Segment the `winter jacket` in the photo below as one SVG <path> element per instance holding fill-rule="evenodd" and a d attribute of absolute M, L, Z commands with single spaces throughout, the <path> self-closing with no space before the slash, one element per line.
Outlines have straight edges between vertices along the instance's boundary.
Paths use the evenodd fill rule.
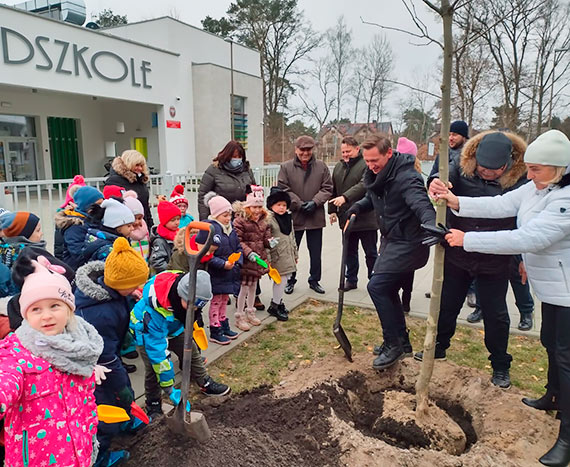
<path fill-rule="evenodd" d="M 348 219 L 345 212 L 356 202 L 363 198 L 366 192 L 362 179 L 367 167 L 361 152 L 359 152 L 358 156 L 349 160 L 347 164 L 343 159 L 337 163 L 334 168 L 332 177 L 333 183 L 333 191 L 331 199 L 343 195 L 346 201 L 339 209 L 329 201 L 328 206 L 328 214 L 337 214 L 339 227 L 343 229 Z M 377 230 L 378 226 L 376 218 L 373 212 L 367 212 L 358 217 L 351 229 L 355 231 Z"/>
<path fill-rule="evenodd" d="M 461 155 L 463 149 L 465 145 L 465 143 L 460 146 L 456 148 L 448 148 L 448 153 L 449 165 L 451 165 L 454 161 L 458 161 Z M 436 177 L 439 170 L 439 153 L 435 159 L 432 168 L 430 172 L 429 177 L 430 178 Z"/>
<path fill-rule="evenodd" d="M 460 209 L 456 214 L 460 216 L 484 216 L 490 219 L 497 219 L 516 216 L 517 229 L 492 232 L 467 232 L 464 238 L 464 247 L 466 251 L 493 254 L 511 255 L 521 253 L 530 283 L 539 300 L 546 303 L 566 307 L 570 307 L 570 186 L 567 186 L 570 176 L 566 175 L 563 179 L 564 183 L 539 190 L 532 181 L 501 196 L 472 198 L 466 197 L 459 197 Z"/>
<path fill-rule="evenodd" d="M 213 256 L 208 263 L 208 269 L 209 270 L 213 295 L 225 294 L 238 295 L 240 288 L 240 268 L 244 261 L 243 253 L 232 269 L 228 270 L 224 269 L 224 265 L 232 253 L 242 252 L 242 248 L 237 234 L 230 222 L 229 229 L 224 229 L 218 221 L 211 219 L 207 221 L 215 227 L 215 235 L 219 235 L 219 245 Z"/>
<path fill-rule="evenodd" d="M 149 265 L 151 269 L 151 275 L 153 275 L 164 271 L 168 269 L 168 264 L 171 258 L 174 242 L 171 240 L 164 238 L 157 233 L 157 226 L 155 226 L 151 229 L 150 244 L 150 248 Z"/>
<path fill-rule="evenodd" d="M 16 285 L 12 280 L 11 270 L 7 266 L 0 262 L 0 297 L 9 297 L 19 293 L 19 289 Z"/>
<path fill-rule="evenodd" d="M 333 190 L 332 178 L 329 169 L 323 161 L 316 160 L 314 156 L 309 160 L 307 171 L 303 168 L 297 156 L 282 164 L 278 176 L 278 187 L 289 193 L 291 200 L 290 210 L 293 214 L 293 224 L 296 231 L 303 230 L 320 229 L 326 226 L 324 205 L 331 197 Z M 301 206 L 304 202 L 313 200 L 318 207 L 313 212 L 306 214 L 301 210 Z"/>
<path fill-rule="evenodd" d="M 20 288 L 13 280 L 11 276 L 11 271 L 13 266 L 23 249 L 29 246 L 38 247 L 45 250 L 46 245 L 45 241 L 37 242 L 31 242 L 26 237 L 20 236 L 15 237 L 0 238 L 0 263 L 7 267 L 10 272 L 3 268 L 0 269 L 0 286 L 1 291 L 0 296 L 14 295 L 20 292 Z"/>
<path fill-rule="evenodd" d="M 175 317 L 168 298 L 170 290 L 180 273 L 168 271 L 159 274 L 150 279 L 143 288 L 142 297 L 136 304 L 130 314 L 130 326 L 138 346 L 144 346 L 145 350 L 159 381 L 161 387 L 171 387 L 174 383 L 175 374 L 168 350 L 168 338 L 175 337 L 184 332 L 184 324 Z"/>
<path fill-rule="evenodd" d="M 140 201 L 144 208 L 144 218 L 150 231 L 154 224 L 149 203 L 149 189 L 147 185 L 149 180 L 148 175 L 144 174 L 138 175 L 127 168 L 121 157 L 117 157 L 113 160 L 109 175 L 105 182 L 105 186 L 113 185 L 123 187 L 127 191 L 132 190 L 137 193 L 137 199 Z"/>
<path fill-rule="evenodd" d="M 511 133 L 504 133 L 512 141 L 512 164 L 497 181 L 488 181 L 479 177 L 476 170 L 476 150 L 482 138 L 490 132 L 484 132 L 470 139 L 465 145 L 460 159 L 450 164 L 449 180 L 453 186 L 452 192 L 458 196 L 478 197 L 483 196 L 496 196 L 517 188 L 527 182 L 526 175 L 526 167 L 523 159 L 527 144 L 519 137 Z M 446 245 L 446 259 L 458 267 L 468 271 L 473 275 L 480 274 L 490 275 L 498 277 L 509 277 L 509 267 L 511 259 L 509 256 L 467 252 L 462 248 L 453 248 Z M 501 219 L 491 219 L 458 217 L 451 211 L 448 216 L 448 226 L 465 232 L 480 231 L 510 230 L 515 228 L 515 216 Z"/>
<path fill-rule="evenodd" d="M 166 270 L 174 270 L 178 271 L 189 272 L 189 267 L 188 258 L 185 251 L 184 239 L 185 229 L 180 229 L 175 238 L 171 257 Z M 209 253 L 202 257 L 197 267 L 198 270 L 208 270 L 209 261 L 214 255 Z M 195 251 L 199 250 L 195 240 L 196 236 L 194 233 L 190 239 L 191 248 Z"/>
<path fill-rule="evenodd" d="M 124 406 L 128 410 L 132 401 L 120 401 L 119 394 L 125 394 L 124 390 L 131 387 L 128 375 L 122 364 L 120 357 L 121 347 L 129 328 L 130 310 L 127 299 L 114 290 L 105 285 L 103 279 L 105 262 L 100 261 L 93 261 L 81 267 L 76 274 L 76 288 L 75 292 L 76 308 L 75 313 L 94 326 L 103 339 L 104 345 L 103 350 L 97 362 L 112 371 L 106 374 L 107 378 L 102 385 L 98 385 L 95 391 L 96 400 L 98 404 L 104 404 Z"/>
<path fill-rule="evenodd" d="M 279 241 L 275 247 L 269 249 L 269 260 L 272 266 L 282 275 L 290 274 L 296 271 L 296 264 L 298 257 L 298 252 L 294 232 L 292 229 L 289 235 L 285 235 L 281 230 L 273 213 L 269 212 L 268 221 L 270 228 L 271 236 Z"/>
<path fill-rule="evenodd" d="M 241 276 L 242 282 L 250 283 L 258 279 L 264 274 L 269 271 L 248 259 L 249 254 L 253 252 L 257 253 L 263 260 L 267 262 L 268 256 L 265 249 L 269 247 L 269 240 L 271 237 L 271 231 L 267 221 L 268 212 L 263 209 L 260 219 L 257 221 L 252 220 L 248 215 L 241 202 L 235 202 L 233 206 L 235 217 L 233 222 L 233 226 L 240 241 L 243 252 L 243 265 L 241 269 Z"/>
<path fill-rule="evenodd" d="M 420 227 L 421 223 L 434 225 L 435 221 L 435 211 L 427 195 L 422 176 L 414 169 L 415 156 L 394 152 L 383 170 L 376 175 L 370 169 L 365 172 L 363 181 L 367 191 L 366 196 L 351 208 L 358 216 L 373 209 L 377 217 L 380 231 L 382 236 L 379 254 L 373 269 L 373 274 L 412 271 L 423 267 L 427 262 L 429 255 L 429 248 L 422 244 L 425 234 Z"/>
<path fill-rule="evenodd" d="M 111 252 L 115 241 L 119 236 L 114 229 L 107 228 L 103 226 L 98 227 L 88 227 L 85 235 L 83 247 L 81 253 L 85 263 L 92 261 L 105 261 L 108 256 Z"/>
<path fill-rule="evenodd" d="M 209 166 L 203 174 L 198 192 L 198 208 L 200 220 L 206 220 L 209 215 L 209 209 L 204 202 L 204 197 L 208 192 L 212 191 L 228 200 L 231 203 L 238 201 L 245 201 L 246 197 L 246 189 L 247 185 L 255 185 L 256 183 L 253 172 L 248 162 L 241 167 L 234 169 L 221 165 L 216 161 Z"/>
<path fill-rule="evenodd" d="M 97 418 L 95 399 L 93 395 L 95 384 L 94 376 L 86 377 L 67 373 L 54 368 L 47 360 L 35 356 L 22 345 L 15 333 L 0 341 L 0 418 L 6 417 L 5 424 L 5 441 L 12 449 L 6 449 L 6 467 L 42 466 L 46 465 L 82 467 L 91 466 L 92 439 L 96 432 Z"/>
<path fill-rule="evenodd" d="M 67 263 L 72 269 L 76 270 L 86 262 L 82 253 L 88 228 L 86 216 L 76 211 L 66 210 L 56 212 L 55 219 L 55 223 L 56 229 L 54 243 L 54 255 L 59 259 Z M 63 242 L 62 245 L 58 245 L 59 239 Z"/>

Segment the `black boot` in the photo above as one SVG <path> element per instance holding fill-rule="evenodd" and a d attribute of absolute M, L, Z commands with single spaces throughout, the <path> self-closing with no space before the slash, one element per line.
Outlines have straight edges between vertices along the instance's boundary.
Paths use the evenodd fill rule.
<path fill-rule="evenodd" d="M 568 419 L 568 414 L 563 414 L 560 427 L 560 432 L 557 440 L 552 448 L 544 455 L 539 460 L 539 462 L 544 465 L 550 466 L 565 467 L 570 463 L 570 419 Z"/>
<path fill-rule="evenodd" d="M 267 311 L 267 313 L 277 318 L 277 320 L 282 321 L 286 321 L 288 320 L 288 316 L 280 307 L 280 305 L 275 304 L 272 300 L 271 303 Z"/>
<path fill-rule="evenodd" d="M 290 277 L 288 280 L 285 288 L 284 291 L 285 294 L 292 294 L 294 290 L 294 285 L 295 287 L 296 280 L 294 277 Z"/>
<path fill-rule="evenodd" d="M 522 401 L 524 404 L 535 409 L 548 411 L 549 410 L 558 410 L 559 407 L 557 398 L 555 394 L 547 390 L 546 394 L 541 397 L 537 399 L 523 398 Z"/>
<path fill-rule="evenodd" d="M 280 303 L 279 307 L 282 311 L 288 315 L 289 315 L 290 311 L 291 310 L 288 310 L 285 306 L 283 302 L 281 302 L 281 305 Z"/>
<path fill-rule="evenodd" d="M 405 355 L 401 345 L 399 341 L 396 343 L 385 341 L 383 345 L 382 352 L 374 359 L 373 364 L 373 368 L 377 370 L 382 370 L 388 368 L 394 364 L 399 360 L 405 357 Z"/>

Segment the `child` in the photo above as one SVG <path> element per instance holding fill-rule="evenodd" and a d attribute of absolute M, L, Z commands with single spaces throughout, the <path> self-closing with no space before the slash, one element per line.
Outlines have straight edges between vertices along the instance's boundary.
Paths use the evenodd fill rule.
<path fill-rule="evenodd" d="M 56 226 L 54 234 L 54 255 L 59 259 L 63 260 L 64 248 L 64 244 L 63 233 L 58 225 L 58 214 L 63 211 L 73 211 L 75 208 L 75 204 L 73 198 L 74 195 L 79 188 L 86 185 L 82 175 L 76 175 L 73 179 L 72 183 L 69 185 L 66 191 L 66 197 L 64 203 L 61 205 L 56 214 L 56 220 L 55 224 Z"/>
<path fill-rule="evenodd" d="M 245 202 L 234 202 L 235 217 L 233 226 L 239 238 L 243 250 L 244 262 L 241 271 L 241 286 L 237 301 L 236 320 L 236 326 L 245 332 L 250 329 L 250 324 L 257 326 L 262 323 L 256 316 L 254 307 L 256 286 L 260 277 L 269 271 L 256 263 L 259 258 L 267 262 L 267 254 L 265 248 L 270 248 L 270 229 L 266 221 L 268 213 L 264 208 L 263 188 L 259 186 L 251 186 Z"/>
<path fill-rule="evenodd" d="M 230 202 L 213 192 L 204 195 L 204 202 L 208 205 L 210 212 L 209 221 L 215 228 L 214 239 L 219 239 L 218 246 L 208 264 L 208 269 L 211 275 L 211 281 L 213 296 L 209 307 L 210 341 L 226 346 L 232 340 L 237 338 L 238 334 L 230 329 L 229 320 L 226 315 L 227 303 L 230 294 L 235 295 L 239 294 L 240 282 L 239 268 L 243 262 L 242 256 L 236 263 L 228 263 L 228 257 L 233 253 L 243 253 L 236 231 L 232 228 L 231 219 L 232 210 Z M 205 242 L 207 237 L 207 231 L 200 231 L 197 237 L 197 243 Z"/>
<path fill-rule="evenodd" d="M 187 214 L 188 205 L 189 205 L 187 198 L 184 195 L 185 190 L 184 186 L 180 185 L 176 185 L 172 193 L 169 201 L 174 204 L 180 209 L 181 213 L 181 217 L 180 221 L 179 228 L 184 228 L 191 222 L 195 220 L 191 215 Z"/>
<path fill-rule="evenodd" d="M 152 228 L 151 243 L 151 252 L 149 260 L 152 275 L 162 272 L 166 270 L 171 257 L 174 239 L 177 233 L 180 220 L 181 212 L 179 208 L 172 203 L 167 201 L 160 201 L 157 208 L 159 220 L 159 225 Z"/>
<path fill-rule="evenodd" d="M 189 272 L 188 260 L 185 251 L 185 236 L 187 227 L 183 229 L 179 229 L 174 240 L 172 254 L 167 269 L 170 270 L 177 270 L 185 272 Z M 206 241 L 208 232 L 195 229 L 190 231 L 190 246 L 193 251 L 198 251 L 202 248 Z M 198 266 L 199 269 L 208 271 L 208 265 L 220 243 L 221 237 L 215 236 L 212 241 L 212 244 L 208 252 L 202 257 Z"/>
<path fill-rule="evenodd" d="M 118 406 L 124 409 L 130 414 L 130 406 L 134 399 L 129 377 L 121 361 L 121 347 L 129 328 L 130 316 L 130 308 L 127 298 L 140 286 L 145 283 L 148 277 L 148 266 L 141 256 L 131 248 L 127 239 L 120 237 L 115 240 L 111 251 L 105 262 L 95 261 L 86 264 L 77 271 L 75 296 L 76 304 L 76 313 L 94 326 L 103 339 L 104 345 L 103 350 L 98 360 L 98 364 L 106 369 L 106 378 L 95 390 L 96 403 Z M 129 456 L 126 451 L 108 452 L 112 438 L 120 432 L 136 427 L 141 422 L 131 417 L 131 422 L 125 425 L 100 423 L 97 436 L 100 444 L 99 455 L 97 465 L 107 466 Z"/>
<path fill-rule="evenodd" d="M 145 389 L 147 414 L 162 414 L 161 403 L 161 387 L 175 405 L 180 401 L 180 390 L 174 388 L 175 374 L 169 351 L 173 352 L 178 356 L 180 368 L 182 366 L 184 349 L 184 327 L 189 294 L 189 274 L 166 271 L 151 278 L 143 288 L 142 298 L 137 303 L 131 313 L 131 329 L 134 333 L 138 349 L 145 364 Z M 191 375 L 200 387 L 203 394 L 210 396 L 222 396 L 229 393 L 230 389 L 227 385 L 215 382 L 208 374 L 196 343 L 192 339 L 192 350 Z M 207 272 L 200 270 L 197 273 L 195 303 L 189 305 L 201 308 L 212 298 L 210 278 Z"/>
<path fill-rule="evenodd" d="M 131 209 L 135 217 L 135 221 L 133 230 L 130 235 L 131 243 L 132 248 L 139 252 L 145 261 L 148 261 L 150 249 L 150 238 L 147 225 L 144 219 L 144 208 L 138 199 L 136 192 L 131 190 L 123 192 L 124 204 Z"/>
<path fill-rule="evenodd" d="M 288 321 L 288 311 L 282 301 L 284 290 L 288 280 L 291 274 L 296 271 L 296 265 L 298 257 L 298 253 L 293 228 L 292 217 L 289 211 L 291 200 L 290 195 L 286 192 L 277 187 L 272 187 L 269 195 L 267 199 L 267 207 L 272 211 L 269 219 L 269 223 L 272 237 L 277 241 L 273 241 L 274 247 L 270 249 L 270 259 L 272 267 L 276 268 L 281 277 L 281 284 L 273 283 L 273 297 L 267 312 L 281 321 Z"/>
<path fill-rule="evenodd" d="M 74 299 L 69 282 L 59 272 L 59 267 L 50 264 L 44 257 L 38 257 L 37 261 L 33 260 L 34 272 L 26 277 L 19 300 L 24 322 L 15 332 L 0 342 L 0 418 L 6 417 L 5 430 L 6 466 L 47 465 L 89 467 L 96 455 L 94 451 L 97 416 L 94 394 L 95 380 L 94 371 L 97 360 L 103 348 L 103 341 L 93 326 L 73 314 L 75 307 Z"/>
<path fill-rule="evenodd" d="M 104 261 L 111 252 L 114 241 L 121 236 L 125 238 L 129 237 L 134 227 L 135 217 L 132 211 L 123 203 L 115 198 L 110 198 L 102 202 L 101 207 L 104 209 L 101 226 L 88 228 L 83 249 L 83 256 L 87 261 Z"/>

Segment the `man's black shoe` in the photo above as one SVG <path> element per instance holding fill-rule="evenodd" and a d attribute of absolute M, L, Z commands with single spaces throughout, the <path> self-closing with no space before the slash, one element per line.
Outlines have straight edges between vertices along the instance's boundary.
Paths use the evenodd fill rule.
<path fill-rule="evenodd" d="M 466 319 L 470 323 L 475 323 L 480 322 L 483 318 L 482 308 L 476 308 L 473 312 L 468 315 Z"/>
<path fill-rule="evenodd" d="M 321 294 L 325 294 L 325 290 L 321 287 L 319 283 L 315 281 L 311 282 L 309 282 L 309 287 L 317 293 Z"/>
<path fill-rule="evenodd" d="M 525 314 L 521 314 L 521 316 L 520 321 L 518 325 L 518 329 L 522 331 L 527 331 L 532 329 L 533 325 L 532 313 L 523 313 Z"/>
<path fill-rule="evenodd" d="M 413 350 L 409 338 L 409 330 L 406 330 L 406 335 L 400 339 L 405 358 L 413 356 Z M 373 355 L 380 355 L 385 347 L 384 342 L 380 345 L 375 345 L 373 349 Z"/>
<path fill-rule="evenodd" d="M 570 442 L 567 441 L 559 437 L 553 447 L 544 455 L 539 459 L 540 463 L 547 466 L 558 466 L 563 467 L 567 466 L 570 462 Z"/>
<path fill-rule="evenodd" d="M 347 281 L 346 281 L 344 286 L 343 291 L 348 291 L 352 290 L 357 289 L 357 285 L 358 284 Z"/>
<path fill-rule="evenodd" d="M 261 301 L 258 295 L 255 298 L 254 307 L 256 310 L 261 311 L 265 310 L 265 306 Z"/>
<path fill-rule="evenodd" d="M 446 351 L 441 349 L 440 349 L 436 346 L 434 359 L 436 360 L 445 361 L 446 359 Z M 419 351 L 414 354 L 414 358 L 418 361 L 423 361 L 423 351 Z"/>
<path fill-rule="evenodd" d="M 509 370 L 494 370 L 493 375 L 491 379 L 492 384 L 502 389 L 506 389 L 510 388 L 511 384 Z"/>
<path fill-rule="evenodd" d="M 547 411 L 552 410 L 558 410 L 559 406 L 558 401 L 554 394 L 550 393 L 547 390 L 547 393 L 541 397 L 537 399 L 523 398 L 522 401 L 527 406 L 534 408 L 538 410 L 543 410 Z"/>
<path fill-rule="evenodd" d="M 404 351 L 400 345 L 392 345 L 384 343 L 382 352 L 375 358 L 372 365 L 374 369 L 378 370 L 382 370 L 388 368 L 404 357 Z"/>

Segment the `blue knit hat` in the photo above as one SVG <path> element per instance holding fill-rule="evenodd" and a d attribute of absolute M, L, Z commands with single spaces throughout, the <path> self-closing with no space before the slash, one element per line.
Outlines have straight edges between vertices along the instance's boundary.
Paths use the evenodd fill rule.
<path fill-rule="evenodd" d="M 99 190 L 90 186 L 85 186 L 78 189 L 75 193 L 73 198 L 75 203 L 77 207 L 76 210 L 83 214 L 87 214 L 88 209 L 95 203 L 99 200 L 105 199 L 103 195 Z"/>

